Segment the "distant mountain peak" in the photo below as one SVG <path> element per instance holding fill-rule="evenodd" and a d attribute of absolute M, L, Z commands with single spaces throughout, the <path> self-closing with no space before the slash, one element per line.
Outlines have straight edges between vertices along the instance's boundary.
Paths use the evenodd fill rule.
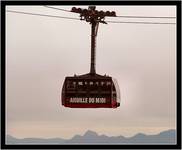
<path fill-rule="evenodd" d="M 12 135 L 7 134 L 6 137 L 9 137 L 14 138 Z"/>
<path fill-rule="evenodd" d="M 145 134 L 141 133 L 136 133 L 138 134 L 134 135 L 134 137 L 142 137 L 147 136 Z"/>
<path fill-rule="evenodd" d="M 138 133 L 133 136 L 129 138 L 131 139 L 135 139 L 133 140 L 138 139 L 144 139 L 148 136 L 142 133 Z"/>
<path fill-rule="evenodd" d="M 158 134 L 165 133 L 172 133 L 177 131 L 174 129 L 168 129 L 170 130 L 163 131 Z"/>
<path fill-rule="evenodd" d="M 52 144 L 69 143 L 119 143 L 123 144 L 130 143 L 160 143 L 166 143 L 171 144 L 175 143 L 176 139 L 176 130 L 172 130 L 174 129 L 170 130 L 169 130 L 161 132 L 158 134 L 152 135 L 148 135 L 141 133 L 139 133 L 134 136 L 126 138 L 123 136 L 113 136 L 99 135 L 95 132 L 90 130 L 86 131 L 84 135 L 83 136 L 79 135 L 75 135 L 73 138 L 69 139 L 53 138 L 49 139 L 33 138 L 29 138 L 17 139 L 10 135 L 6 135 L 6 142 L 11 144 L 24 143 L 24 144 L 31 143 L 48 143 Z"/>
<path fill-rule="evenodd" d="M 176 134 L 176 130 L 172 129 L 168 129 L 170 130 L 163 131 L 158 134 L 159 135 L 168 137 L 172 135 L 175 135 Z"/>
<path fill-rule="evenodd" d="M 6 139 L 12 139 L 10 140 L 14 139 L 12 140 L 16 139 L 16 138 L 8 134 L 6 135 Z"/>
<path fill-rule="evenodd" d="M 95 137 L 99 135 L 95 132 L 90 130 L 88 130 L 88 132 L 87 130 L 83 136 L 86 137 Z"/>

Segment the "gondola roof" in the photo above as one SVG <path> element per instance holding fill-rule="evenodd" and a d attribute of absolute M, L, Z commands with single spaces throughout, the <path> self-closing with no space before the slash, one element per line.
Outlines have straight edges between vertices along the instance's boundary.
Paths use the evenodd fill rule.
<path fill-rule="evenodd" d="M 79 75 L 69 76 L 65 78 L 70 79 L 76 78 L 75 79 L 77 78 L 82 79 L 111 79 L 111 77 L 107 75 L 102 75 L 96 74 L 86 73 L 88 74 Z"/>

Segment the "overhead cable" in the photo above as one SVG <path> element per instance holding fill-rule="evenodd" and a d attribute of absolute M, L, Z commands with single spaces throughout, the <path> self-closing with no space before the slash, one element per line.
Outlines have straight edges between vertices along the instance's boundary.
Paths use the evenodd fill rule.
<path fill-rule="evenodd" d="M 122 15 L 118 15 L 114 17 L 128 18 L 155 18 L 168 19 L 172 19 L 173 17 L 173 19 L 177 17 L 163 16 L 134 16 L 126 15 L 128 16 Z M 68 10 L 67 10 L 55 7 L 49 6 L 43 6 L 45 7 L 58 10 L 69 12 L 73 12 Z M 111 16 L 107 16 L 105 17 L 109 17 Z"/>
<path fill-rule="evenodd" d="M 177 24 L 175 23 L 161 22 L 146 22 L 138 21 L 140 22 L 126 21 L 107 21 L 106 19 L 106 22 L 111 23 L 129 23 L 142 24 Z"/>
<path fill-rule="evenodd" d="M 53 9 L 59 10 L 67 12 L 71 12 L 71 11 L 63 9 L 50 6 L 45 5 L 44 7 L 50 8 Z"/>
<path fill-rule="evenodd" d="M 11 10 L 7 10 L 7 12 L 16 13 L 30 15 L 38 16 L 51 17 L 57 18 L 68 19 L 77 20 L 81 20 L 79 18 L 67 17 L 59 16 L 44 14 L 33 13 L 20 11 Z M 140 22 L 126 21 L 108 21 L 110 20 L 106 21 L 106 22 L 111 23 L 128 23 L 143 24 L 177 24 L 175 23 L 160 22 Z"/>
<path fill-rule="evenodd" d="M 9 10 L 6 11 L 9 12 L 22 14 L 31 15 L 43 16 L 48 17 L 60 18 L 67 19 L 80 20 L 79 18 L 65 17 L 52 15 L 42 14 L 32 13 L 19 11 Z"/>
<path fill-rule="evenodd" d="M 177 18 L 175 17 L 161 16 L 116 16 L 116 17 L 129 18 L 157 18 L 164 19 L 168 19 Z"/>

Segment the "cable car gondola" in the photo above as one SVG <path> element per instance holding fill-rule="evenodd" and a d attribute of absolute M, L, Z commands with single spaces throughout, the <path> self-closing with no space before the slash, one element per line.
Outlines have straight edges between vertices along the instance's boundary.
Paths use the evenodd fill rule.
<path fill-rule="evenodd" d="M 109 76 L 96 74 L 95 67 L 95 40 L 97 33 L 99 22 L 102 23 L 106 23 L 103 18 L 106 16 L 111 16 L 111 15 L 115 16 L 115 13 L 109 13 L 109 11 L 106 12 L 100 11 L 95 10 L 95 6 L 89 6 L 88 10 L 86 9 L 83 10 L 79 8 L 78 9 L 74 7 L 72 8 L 72 12 L 80 13 L 81 19 L 81 20 L 85 20 L 91 24 L 91 62 L 90 73 L 82 75 L 76 75 L 68 77 L 66 77 L 63 84 L 61 97 L 63 106 L 73 108 L 116 108 L 120 106 L 120 91 L 116 79 L 113 78 Z"/>

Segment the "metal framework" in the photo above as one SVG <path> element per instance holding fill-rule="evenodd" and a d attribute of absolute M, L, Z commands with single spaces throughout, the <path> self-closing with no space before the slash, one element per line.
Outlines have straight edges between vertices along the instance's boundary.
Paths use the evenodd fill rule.
<path fill-rule="evenodd" d="M 96 38 L 98 30 L 99 23 L 107 24 L 104 20 L 106 16 L 116 16 L 116 14 L 113 10 L 112 12 L 108 11 L 105 12 L 101 10 L 101 11 L 96 10 L 96 6 L 89 6 L 88 9 L 84 9 L 73 7 L 71 11 L 72 12 L 79 13 L 80 15 L 80 20 L 85 20 L 85 21 L 90 23 L 91 25 L 91 56 L 90 73 L 91 75 L 95 75 L 96 73 L 96 66 L 95 68 L 96 60 Z"/>

